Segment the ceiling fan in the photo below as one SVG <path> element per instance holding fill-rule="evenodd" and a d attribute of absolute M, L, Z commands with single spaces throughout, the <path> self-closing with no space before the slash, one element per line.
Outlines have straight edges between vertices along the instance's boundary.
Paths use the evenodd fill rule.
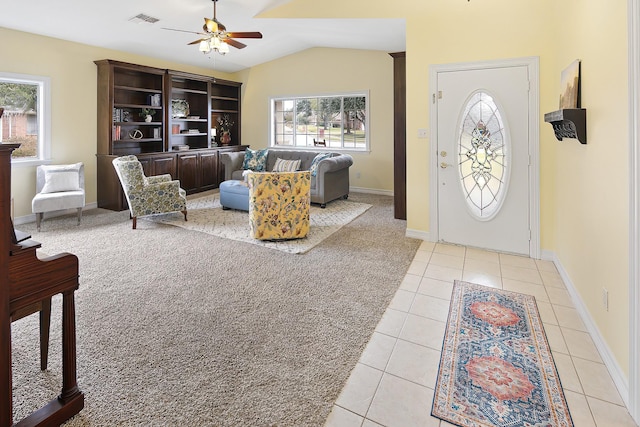
<path fill-rule="evenodd" d="M 163 28 L 168 30 L 198 34 L 202 37 L 187 44 L 192 45 L 198 44 L 200 51 L 206 54 L 212 51 L 216 51 L 223 55 L 229 52 L 229 45 L 239 49 L 246 47 L 246 45 L 234 39 L 237 38 L 262 38 L 261 32 L 228 32 L 226 28 L 221 22 L 217 20 L 216 9 L 216 4 L 218 0 L 213 0 L 213 18 L 204 18 L 205 23 L 202 28 L 204 32 L 196 32 L 167 28 Z"/>

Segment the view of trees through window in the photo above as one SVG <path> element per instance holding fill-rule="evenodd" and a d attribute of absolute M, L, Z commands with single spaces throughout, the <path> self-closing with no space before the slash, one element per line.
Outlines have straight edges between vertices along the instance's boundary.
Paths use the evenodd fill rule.
<path fill-rule="evenodd" d="M 344 96 L 326 96 L 272 99 L 272 120 L 274 132 L 273 145 L 303 147 L 323 146 L 335 148 L 362 150 L 367 149 L 367 97 L 363 94 Z"/>
<path fill-rule="evenodd" d="M 37 158 L 39 153 L 39 111 L 38 113 L 40 86 L 38 82 L 19 82 L 9 79 L 5 79 L 0 76 L 0 108 L 4 109 L 0 122 L 0 143 L 17 143 L 22 145 L 12 153 L 12 158 Z"/>

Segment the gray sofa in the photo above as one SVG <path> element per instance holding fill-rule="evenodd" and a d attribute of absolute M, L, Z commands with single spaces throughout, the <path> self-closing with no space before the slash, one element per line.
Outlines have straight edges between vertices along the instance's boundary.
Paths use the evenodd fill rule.
<path fill-rule="evenodd" d="M 354 163 L 352 158 L 349 154 L 332 153 L 330 157 L 319 162 L 316 176 L 311 178 L 311 202 L 319 204 L 324 208 L 328 202 L 340 198 L 347 199 L 349 192 L 349 167 Z M 272 171 L 277 158 L 285 160 L 301 160 L 300 170 L 308 170 L 314 157 L 321 152 L 314 151 L 299 150 L 269 149 L 267 156 L 267 171 Z M 243 170 L 244 152 L 225 152 L 220 154 L 220 160 L 225 169 L 225 180 L 243 180 Z"/>

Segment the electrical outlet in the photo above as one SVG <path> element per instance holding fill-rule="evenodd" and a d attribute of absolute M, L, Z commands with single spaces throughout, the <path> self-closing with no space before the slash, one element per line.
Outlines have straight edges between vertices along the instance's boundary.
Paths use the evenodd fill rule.
<path fill-rule="evenodd" d="M 361 178 L 361 174 L 358 170 L 358 172 L 356 172 L 356 179 L 360 179 Z"/>
<path fill-rule="evenodd" d="M 605 310 L 606 311 L 608 311 L 608 291 L 606 288 L 602 288 L 602 303 Z"/>

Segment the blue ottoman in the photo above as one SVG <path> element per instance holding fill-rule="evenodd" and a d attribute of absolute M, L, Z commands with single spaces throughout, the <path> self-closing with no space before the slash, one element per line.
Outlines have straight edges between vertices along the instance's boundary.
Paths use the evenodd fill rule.
<path fill-rule="evenodd" d="M 219 186 L 220 202 L 224 210 L 225 209 L 235 209 L 249 212 L 249 188 L 243 181 L 237 180 L 228 180 L 222 182 Z"/>

